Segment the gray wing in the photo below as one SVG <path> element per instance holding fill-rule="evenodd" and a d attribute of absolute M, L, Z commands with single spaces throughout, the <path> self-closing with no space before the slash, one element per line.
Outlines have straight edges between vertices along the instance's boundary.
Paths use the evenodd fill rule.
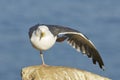
<path fill-rule="evenodd" d="M 100 68 L 104 69 L 104 64 L 100 55 L 99 54 L 99 53 L 92 42 L 84 35 L 78 31 L 67 27 L 64 27 L 56 25 L 51 25 L 47 26 L 51 28 L 49 28 L 54 35 L 57 35 L 57 40 L 55 41 L 59 42 L 63 41 L 67 39 L 67 42 L 72 46 L 74 46 L 72 47 L 78 50 L 76 51 L 81 51 L 82 53 L 86 55 L 90 58 L 92 58 L 93 63 L 96 64 L 97 61 L 98 63 L 100 67 Z"/>
<path fill-rule="evenodd" d="M 91 57 L 93 62 L 95 65 L 97 61 L 101 69 L 102 67 L 103 69 L 104 64 L 100 55 L 99 54 L 99 53 L 92 42 L 82 34 L 80 33 L 70 32 L 66 32 L 64 33 L 60 33 L 65 35 L 61 37 L 58 37 L 57 42 L 58 40 L 58 43 L 61 38 L 63 41 L 63 37 L 65 41 L 66 38 L 67 40 L 67 42 L 72 46 L 74 46 L 72 47 L 78 50 L 76 51 L 79 51 L 80 53 L 80 51 L 84 54 L 88 56 L 90 59 Z"/>

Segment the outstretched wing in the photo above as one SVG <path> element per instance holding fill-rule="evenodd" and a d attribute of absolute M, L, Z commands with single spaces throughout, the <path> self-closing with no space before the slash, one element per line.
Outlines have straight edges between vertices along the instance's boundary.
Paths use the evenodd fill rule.
<path fill-rule="evenodd" d="M 99 53 L 92 42 L 84 35 L 78 31 L 70 28 L 56 25 L 47 25 L 49 29 L 54 35 L 55 36 L 57 36 L 57 40 L 55 41 L 59 42 L 64 41 L 66 38 L 67 40 L 67 42 L 72 46 L 74 46 L 72 47 L 78 50 L 76 51 L 81 51 L 82 53 L 86 55 L 90 58 L 92 58 L 93 63 L 96 64 L 97 61 L 98 63 L 100 67 L 100 68 L 104 69 L 104 64 L 100 55 L 99 54 Z"/>
<path fill-rule="evenodd" d="M 58 34 L 62 35 L 64 36 L 58 37 L 57 41 L 59 42 L 60 39 L 64 40 L 67 39 L 67 42 L 72 46 L 74 46 L 72 47 L 78 50 L 76 51 L 80 51 L 79 52 L 81 51 L 84 55 L 85 53 L 90 59 L 91 57 L 93 62 L 95 65 L 97 61 L 101 69 L 102 67 L 103 69 L 104 64 L 100 55 L 99 54 L 99 53 L 92 42 L 86 37 L 82 34 L 77 32 L 63 32 Z"/>

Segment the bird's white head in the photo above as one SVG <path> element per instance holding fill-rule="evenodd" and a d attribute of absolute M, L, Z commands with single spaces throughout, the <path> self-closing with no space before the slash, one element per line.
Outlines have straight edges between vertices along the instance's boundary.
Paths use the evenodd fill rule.
<path fill-rule="evenodd" d="M 46 35 L 49 31 L 47 27 L 43 25 L 44 26 L 38 26 L 38 28 L 33 32 L 33 36 L 34 34 L 35 36 L 40 38 L 40 39 Z"/>

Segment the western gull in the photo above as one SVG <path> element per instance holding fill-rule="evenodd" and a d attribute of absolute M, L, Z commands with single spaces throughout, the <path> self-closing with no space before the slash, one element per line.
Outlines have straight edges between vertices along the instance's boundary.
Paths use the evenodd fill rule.
<path fill-rule="evenodd" d="M 99 53 L 93 43 L 83 34 L 79 31 L 74 29 L 71 29 L 71 28 L 58 25 L 41 24 L 40 24 L 39 24 L 32 26 L 29 30 L 29 35 L 30 41 L 33 47 L 39 50 L 40 51 L 40 55 L 42 60 L 42 64 L 45 65 L 44 59 L 42 51 L 44 51 L 50 49 L 55 43 L 56 42 L 61 42 L 65 40 L 67 40 L 68 44 L 69 44 L 78 51 L 80 52 L 80 51 L 84 54 L 88 56 L 88 58 L 92 58 L 93 64 L 96 64 L 96 62 L 98 63 L 100 68 L 103 69 L 104 69 L 104 64 L 102 59 Z"/>

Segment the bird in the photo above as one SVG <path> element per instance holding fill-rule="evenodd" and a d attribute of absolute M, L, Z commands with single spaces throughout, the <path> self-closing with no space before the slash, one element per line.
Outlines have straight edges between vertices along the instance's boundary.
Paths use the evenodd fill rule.
<path fill-rule="evenodd" d="M 28 31 L 30 41 L 33 47 L 40 51 L 41 61 L 42 59 L 42 65 L 46 65 L 44 61 L 43 52 L 44 51 L 48 50 L 49 49 L 54 46 L 56 42 L 61 42 L 65 41 L 79 52 L 81 52 L 83 54 L 88 56 L 88 58 L 91 58 L 93 63 L 94 64 L 98 63 L 99 67 L 104 70 L 104 64 L 102 59 L 98 51 L 92 41 L 88 39 L 88 37 L 79 31 L 68 27 L 59 25 L 43 24 L 37 24 L 29 28 L 29 33 Z"/>

